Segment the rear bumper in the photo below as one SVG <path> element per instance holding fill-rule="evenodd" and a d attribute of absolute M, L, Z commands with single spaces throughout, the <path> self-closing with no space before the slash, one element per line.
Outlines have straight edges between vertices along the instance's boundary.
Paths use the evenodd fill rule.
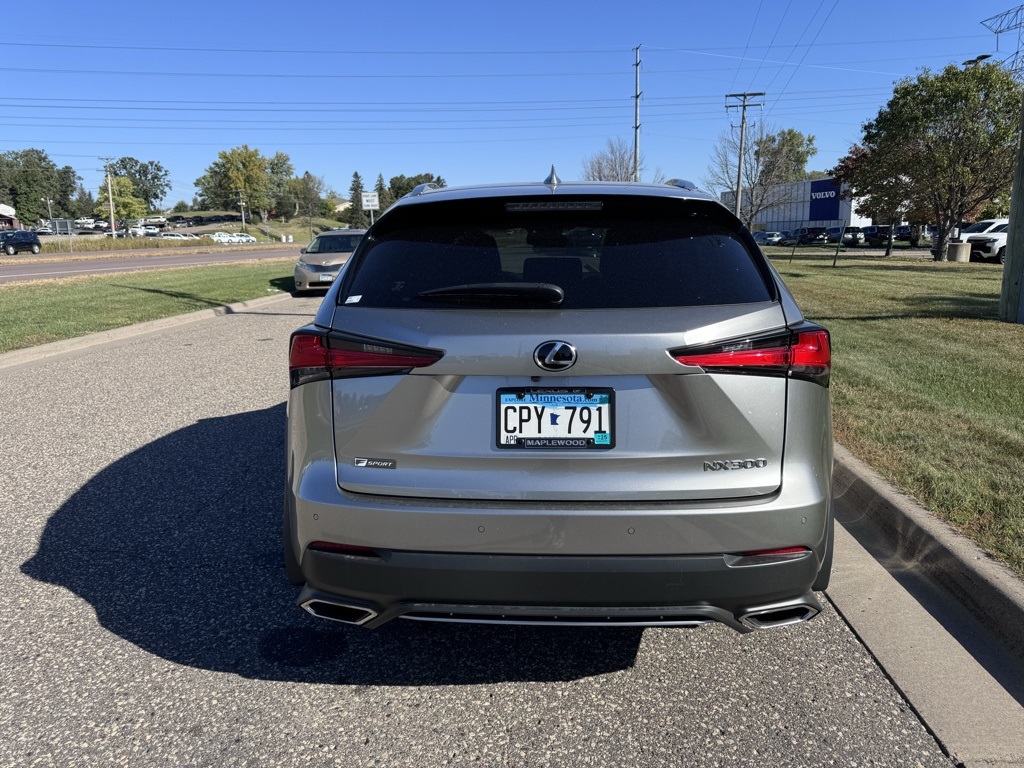
<path fill-rule="evenodd" d="M 328 419 L 332 405 L 330 382 L 307 383 L 290 391 L 285 531 L 293 583 L 305 586 L 298 603 L 314 614 L 374 627 L 396 617 L 462 621 L 510 621 L 583 623 L 692 624 L 715 619 L 742 631 L 758 625 L 749 615 L 761 611 L 776 611 L 761 624 L 792 623 L 814 615 L 820 608 L 810 590 L 827 555 L 831 499 L 832 442 L 827 402 L 817 384 L 792 381 L 789 394 L 795 413 L 821 412 L 818 419 L 799 418 L 788 422 L 782 487 L 773 494 L 755 498 L 649 502 L 579 502 L 418 498 L 354 493 L 339 487 L 332 431 L 314 427 Z M 729 554 L 795 546 L 808 547 L 807 556 L 779 563 L 737 566 Z M 318 541 L 369 548 L 375 556 L 344 554 L 309 547 Z M 339 607 L 336 612 L 312 610 L 315 601 Z"/>
<path fill-rule="evenodd" d="M 592 557 L 460 554 L 378 551 L 374 557 L 307 550 L 301 561 L 306 583 L 297 603 L 316 616 L 374 627 L 398 617 L 437 621 L 558 624 L 693 625 L 716 620 L 739 631 L 795 623 L 814 617 L 821 608 L 810 590 L 818 571 L 818 559 L 810 552 L 797 560 L 757 566 L 731 566 L 726 555 L 635 557 Z"/>

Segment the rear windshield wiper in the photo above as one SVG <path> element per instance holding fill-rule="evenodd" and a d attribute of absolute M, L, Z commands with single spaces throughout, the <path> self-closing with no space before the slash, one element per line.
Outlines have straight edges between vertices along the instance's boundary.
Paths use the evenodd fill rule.
<path fill-rule="evenodd" d="M 557 285 L 546 283 L 499 282 L 495 283 L 478 283 L 443 287 L 420 292 L 417 297 L 425 300 L 458 303 L 483 303 L 496 302 L 539 304 L 554 306 L 560 306 L 564 299 L 564 291 Z"/>

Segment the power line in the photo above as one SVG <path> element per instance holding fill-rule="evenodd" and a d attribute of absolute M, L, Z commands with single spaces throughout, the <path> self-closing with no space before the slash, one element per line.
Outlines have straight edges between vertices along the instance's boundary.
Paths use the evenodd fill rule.
<path fill-rule="evenodd" d="M 757 26 L 757 22 L 761 12 L 763 3 L 763 0 L 759 0 L 757 9 L 745 44 L 740 58 L 741 61 L 745 59 L 752 37 Z M 730 91 L 734 86 L 740 70 L 740 66 L 738 65 L 734 74 L 733 79 L 729 86 Z"/>
<path fill-rule="evenodd" d="M 536 78 L 620 76 L 624 73 L 618 71 L 602 72 L 544 72 L 522 73 L 464 73 L 433 74 L 413 73 L 387 74 L 339 74 L 317 73 L 256 73 L 148 71 L 72 69 L 0 67 L 1 72 L 102 76 L 108 75 L 127 76 L 164 77 L 230 78 L 259 79 L 346 80 L 437 79 Z"/>
<path fill-rule="evenodd" d="M 6 39 L 0 46 L 38 48 L 187 53 L 218 53 L 241 54 L 358 56 L 374 55 L 393 56 L 473 56 L 486 57 L 507 56 L 588 55 L 599 54 L 622 55 L 623 49 L 618 48 L 578 49 L 509 50 L 437 50 L 379 49 L 374 50 L 340 49 L 305 49 L 235 48 L 179 46 L 145 46 L 41 42 L 13 42 Z M 909 41 L 904 37 L 892 39 L 842 40 L 829 44 L 833 46 L 853 46 L 905 44 Z M 741 46 L 711 46 L 695 48 L 650 47 L 649 52 L 660 53 L 740 50 Z M 916 37 L 912 41 L 917 43 L 982 39 L 985 35 L 959 35 L 953 36 Z M 749 45 L 742 48 L 754 50 L 778 48 L 799 48 L 809 45 L 800 43 L 774 45 L 775 35 L 767 45 Z M 776 30 L 776 35 L 786 16 L 785 11 Z"/>

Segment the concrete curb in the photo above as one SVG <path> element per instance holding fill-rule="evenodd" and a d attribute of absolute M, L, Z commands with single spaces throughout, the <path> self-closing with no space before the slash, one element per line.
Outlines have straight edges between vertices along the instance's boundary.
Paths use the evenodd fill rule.
<path fill-rule="evenodd" d="M 1024 582 L 1009 568 L 997 562 L 986 552 L 909 497 L 899 491 L 872 469 L 836 443 L 833 487 L 835 498 L 843 498 L 855 509 L 859 510 L 890 537 L 899 557 L 920 566 L 1018 657 L 1024 658 Z"/>
<path fill-rule="evenodd" d="M 79 351 L 100 345 L 183 325 L 219 316 L 237 313 L 287 299 L 292 297 L 290 293 L 281 293 L 247 301 L 205 309 L 181 315 L 177 315 L 73 338 L 13 351 L 0 355 L 0 370 L 21 365 L 32 363 L 52 357 Z"/>

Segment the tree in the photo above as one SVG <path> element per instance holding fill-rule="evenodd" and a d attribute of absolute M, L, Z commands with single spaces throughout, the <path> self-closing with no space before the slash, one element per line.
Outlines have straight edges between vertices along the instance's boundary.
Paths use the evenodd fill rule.
<path fill-rule="evenodd" d="M 633 151 L 622 138 L 613 139 L 609 138 L 605 149 L 585 158 L 580 178 L 585 181 L 632 181 L 634 177 Z M 643 162 L 641 157 L 641 171 L 643 166 Z"/>
<path fill-rule="evenodd" d="M 1021 85 L 999 64 L 972 65 L 963 69 L 950 65 L 938 74 L 925 69 L 915 78 L 899 81 L 890 100 L 863 128 L 862 147 L 869 153 L 877 156 L 887 174 L 906 178 L 911 206 L 925 206 L 933 212 L 938 231 L 935 254 L 941 260 L 952 229 L 964 219 L 974 215 L 993 199 L 1009 196 L 1015 152 L 1020 130 Z"/>
<path fill-rule="evenodd" d="M 96 201 L 91 191 L 87 190 L 83 185 L 79 184 L 77 188 L 76 195 L 72 203 L 72 214 L 74 218 L 79 218 L 93 215 L 96 205 Z"/>
<path fill-rule="evenodd" d="M 267 185 L 266 195 L 268 200 L 268 205 L 270 210 L 280 211 L 287 210 L 293 201 L 289 183 L 294 174 L 294 168 L 287 153 L 278 152 L 266 161 Z M 269 215 L 269 209 L 264 217 L 265 220 Z"/>
<path fill-rule="evenodd" d="M 375 186 L 375 190 L 378 194 L 379 210 L 382 213 L 387 210 L 390 206 L 394 204 L 395 200 L 394 196 L 388 186 L 386 186 L 382 174 L 379 174 Z"/>
<path fill-rule="evenodd" d="M 807 162 L 817 151 L 814 145 L 815 137 L 792 129 L 778 129 L 763 121 L 756 120 L 749 122 L 743 156 L 743 185 L 740 216 L 748 228 L 753 229 L 762 212 L 783 205 L 796 202 L 795 190 L 780 185 L 806 180 L 809 176 L 805 169 Z M 702 182 L 707 189 L 716 195 L 735 190 L 740 140 L 739 127 L 722 134 L 712 150 L 711 160 Z"/>
<path fill-rule="evenodd" d="M 322 213 L 322 194 L 326 186 L 322 177 L 314 176 L 307 171 L 300 177 L 293 180 L 291 186 L 295 200 L 295 206 L 296 214 L 302 216 L 305 220 L 310 232 L 310 238 L 313 238 L 312 225 L 312 219 Z"/>
<path fill-rule="evenodd" d="M 157 203 L 162 200 L 171 187 L 168 178 L 168 172 L 158 161 L 151 161 L 141 162 L 135 158 L 126 156 L 120 158 L 109 166 L 111 175 L 126 177 L 131 181 L 137 198 L 143 200 L 149 211 L 155 210 Z"/>
<path fill-rule="evenodd" d="M 136 219 L 144 216 L 149 210 L 146 202 L 137 196 L 132 182 L 126 176 L 111 176 L 110 184 L 114 205 L 114 216 L 119 219 Z M 107 185 L 104 181 L 100 186 L 94 211 L 96 215 L 106 218 L 110 218 L 110 196 Z"/>
<path fill-rule="evenodd" d="M 870 151 L 859 145 L 854 145 L 846 156 L 841 159 L 831 173 L 840 183 L 848 186 L 842 195 L 856 199 L 856 212 L 873 220 L 890 226 L 885 256 L 891 255 L 895 227 L 909 211 L 912 189 L 908 176 L 901 172 L 893 172 L 893 159 L 884 154 L 887 148 L 883 147 Z"/>
<path fill-rule="evenodd" d="M 217 159 L 206 169 L 206 173 L 195 181 L 202 205 L 211 209 L 233 210 L 239 207 L 240 195 L 250 211 L 259 211 L 264 220 L 268 219 L 271 208 L 288 198 L 287 180 L 294 173 L 288 155 L 280 152 L 268 159 L 262 156 L 258 150 L 243 146 L 220 152 Z"/>
<path fill-rule="evenodd" d="M 10 151 L 0 154 L 0 202 L 14 207 L 22 221 L 33 222 L 49 217 L 50 210 L 56 218 L 68 218 L 73 210 L 72 200 L 81 179 L 70 165 L 58 168 L 45 151 L 32 148 L 18 151 Z"/>
<path fill-rule="evenodd" d="M 355 229 L 366 229 L 369 225 L 369 218 L 363 209 L 362 204 L 362 194 L 364 190 L 362 179 L 358 172 L 354 172 L 349 192 L 350 206 L 346 212 L 348 215 L 347 219 L 349 226 Z"/>
<path fill-rule="evenodd" d="M 173 206 L 172 212 L 176 214 L 188 212 L 190 208 L 189 204 L 185 200 L 180 200 Z"/>
<path fill-rule="evenodd" d="M 389 184 L 389 190 L 392 196 L 393 200 L 397 200 L 409 193 L 417 186 L 426 183 L 433 183 L 440 187 L 446 187 L 446 181 L 439 176 L 435 176 L 429 173 L 422 173 L 417 175 L 409 177 L 402 175 L 391 178 Z"/>

